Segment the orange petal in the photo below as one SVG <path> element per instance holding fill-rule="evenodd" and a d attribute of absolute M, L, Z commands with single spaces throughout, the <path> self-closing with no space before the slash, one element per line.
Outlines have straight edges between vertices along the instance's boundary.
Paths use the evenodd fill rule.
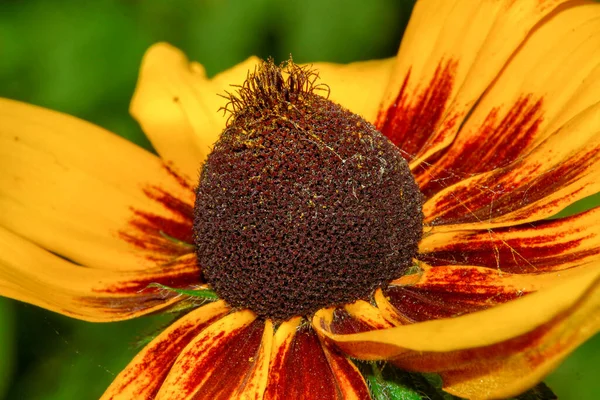
<path fill-rule="evenodd" d="M 459 317 L 419 323 L 387 329 L 348 335 L 335 334 L 329 330 L 327 315 L 315 314 L 313 324 L 323 337 L 334 343 L 348 355 L 365 359 L 386 359 L 406 370 L 442 372 L 442 377 L 446 379 L 445 389 L 459 396 L 481 398 L 502 398 L 509 397 L 524 391 L 538 382 L 576 347 L 600 330 L 600 265 L 596 264 L 584 273 L 569 277 L 559 284 L 505 304 L 486 310 Z"/>
<path fill-rule="evenodd" d="M 431 265 L 477 265 L 497 269 L 506 273 L 537 273 L 564 269 L 589 262 L 600 258 L 600 207 L 586 212 L 566 218 L 542 221 L 512 227 L 489 230 L 470 230 L 434 233 L 423 238 L 419 245 L 419 259 Z"/>
<path fill-rule="evenodd" d="M 178 357 L 158 393 L 156 399 L 178 400 L 199 398 L 208 399 L 253 398 L 260 399 L 266 383 L 266 369 L 268 362 L 273 335 L 271 322 L 259 320 L 250 310 L 242 310 L 226 316 L 205 329 L 188 344 Z"/>
<path fill-rule="evenodd" d="M 597 50 L 600 46 L 600 5 L 591 3 L 565 9 L 554 13 L 536 28 L 511 59 L 500 75 L 481 98 L 452 143 L 432 165 L 419 172 L 417 179 L 424 194 L 430 196 L 441 189 L 472 175 L 504 166 L 524 155 L 570 119 L 599 100 L 600 80 L 600 54 Z"/>
<path fill-rule="evenodd" d="M 281 324 L 275 335 L 273 346 L 269 376 L 269 380 L 265 394 L 264 400 L 293 399 L 298 399 L 306 397 L 306 393 L 310 393 L 311 398 L 320 399 L 340 399 L 340 393 L 343 399 L 368 399 L 368 389 L 364 380 L 354 365 L 347 359 L 332 351 L 323 348 L 315 332 L 307 325 L 301 325 L 302 319 L 298 317 Z"/>
<path fill-rule="evenodd" d="M 0 184 L 0 225 L 55 253 L 86 266 L 109 269 L 153 268 L 158 260 L 165 262 L 192 251 L 189 246 L 182 245 L 180 241 L 191 241 L 191 217 L 194 194 L 189 184 L 169 171 L 157 157 L 103 129 L 70 116 L 18 102 L 0 99 Z"/>
<path fill-rule="evenodd" d="M 558 284 L 565 279 L 585 273 L 590 269 L 597 268 L 595 264 L 588 264 L 565 271 L 525 274 L 512 274 L 501 271 L 503 270 L 471 266 L 448 266 L 426 267 L 418 276 L 406 276 L 391 283 L 376 299 L 379 308 L 393 312 L 392 319 L 403 324 L 458 316 L 486 309 L 521 297 L 548 287 Z"/>
<path fill-rule="evenodd" d="M 196 309 L 178 320 L 166 329 L 142 350 L 117 377 L 101 398 L 101 400 L 153 400 L 160 387 L 168 374 L 176 359 L 185 347 L 208 326 L 230 311 L 222 300 Z"/>
<path fill-rule="evenodd" d="M 432 232 L 472 229 L 488 229 L 494 227 L 507 226 L 544 219 L 555 214 L 568 205 L 580 199 L 600 191 L 600 102 L 585 110 L 558 131 L 553 134 L 526 156 L 505 167 L 464 180 L 444 190 L 425 202 L 423 209 L 426 223 L 436 226 Z"/>
<path fill-rule="evenodd" d="M 230 85 L 242 84 L 249 71 L 253 70 L 259 61 L 256 57 L 252 57 L 230 69 L 210 79 L 206 75 L 203 67 L 195 62 L 190 62 L 181 51 L 165 43 L 158 43 L 151 47 L 144 57 L 136 90 L 131 103 L 130 112 L 139 123 L 161 157 L 181 173 L 194 180 L 198 179 L 200 167 L 225 126 L 226 118 L 220 108 L 226 105 L 227 100 L 218 95 L 224 95 L 226 90 L 231 91 Z"/>
<path fill-rule="evenodd" d="M 160 283 L 167 286 L 184 288 L 201 284 L 199 271 L 194 255 L 183 256 L 171 263 L 144 270 L 110 270 L 82 267 L 53 254 L 0 227 L 0 295 L 26 302 L 75 318 L 98 322 L 112 321 L 133 318 L 163 309 L 182 299 L 175 293 L 147 287 L 152 283 Z"/>
<path fill-rule="evenodd" d="M 547 0 L 542 2 L 535 0 L 512 1 L 427 0 L 416 3 L 398 54 L 390 85 L 383 102 L 377 125 L 379 129 L 407 153 L 406 158 L 415 159 L 413 166 L 449 144 L 476 101 L 497 76 L 513 53 L 521 44 L 538 22 L 566 0 Z"/>

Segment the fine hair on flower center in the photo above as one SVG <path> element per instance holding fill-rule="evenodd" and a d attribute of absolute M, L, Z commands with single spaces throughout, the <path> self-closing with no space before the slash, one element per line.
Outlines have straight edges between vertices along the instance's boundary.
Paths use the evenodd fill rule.
<path fill-rule="evenodd" d="M 227 109 L 230 113 L 227 125 L 203 166 L 196 194 L 194 232 L 198 262 L 206 278 L 218 295 L 234 307 L 248 308 L 263 317 L 284 320 L 296 315 L 309 315 L 321 308 L 370 298 L 376 289 L 403 275 L 412 264 L 422 232 L 422 196 L 398 148 L 364 119 L 327 99 L 328 87 L 316 83 L 317 73 L 290 62 L 278 66 L 269 61 L 262 63 L 230 99 Z"/>

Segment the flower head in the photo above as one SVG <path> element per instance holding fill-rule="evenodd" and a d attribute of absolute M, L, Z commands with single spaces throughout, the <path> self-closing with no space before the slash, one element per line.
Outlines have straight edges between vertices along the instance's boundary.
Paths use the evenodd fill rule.
<path fill-rule="evenodd" d="M 282 69 L 253 58 L 209 80 L 199 64 L 189 63 L 179 51 L 165 44 L 154 45 L 146 55 L 131 110 L 158 152 L 160 159 L 99 128 L 67 116 L 8 100 L 0 100 L 0 165 L 5 172 L 0 180 L 0 293 L 77 318 L 93 321 L 113 321 L 176 308 L 187 312 L 145 347 L 106 391 L 104 399 L 278 398 L 369 398 L 369 388 L 352 359 L 388 361 L 405 370 L 440 373 L 447 391 L 468 398 L 495 398 L 516 395 L 542 380 L 568 353 L 600 329 L 600 212 L 597 208 L 568 218 L 548 219 L 577 200 L 600 191 L 599 6 L 592 3 L 551 1 L 421 1 L 416 6 L 397 59 L 344 65 L 314 64 L 310 69 L 289 63 Z M 238 93 L 221 100 L 217 95 L 238 84 Z M 228 116 L 215 113 L 221 106 L 231 110 Z"/>
<path fill-rule="evenodd" d="M 230 101 L 234 108 L 228 124 L 204 164 L 196 193 L 194 226 L 197 259 L 210 286 L 232 306 L 248 308 L 259 315 L 277 320 L 285 320 L 297 315 L 311 315 L 322 307 L 368 299 L 374 290 L 403 275 L 413 262 L 422 230 L 421 195 L 408 167 L 398 148 L 364 119 L 319 95 L 311 81 L 317 78 L 316 73 L 289 63 L 281 69 L 270 62 L 260 64 Z"/>

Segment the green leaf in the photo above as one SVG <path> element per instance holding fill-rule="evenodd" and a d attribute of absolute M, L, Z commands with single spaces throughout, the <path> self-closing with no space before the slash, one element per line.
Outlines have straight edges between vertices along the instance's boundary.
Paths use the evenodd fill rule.
<path fill-rule="evenodd" d="M 536 386 L 528 391 L 522 394 L 515 398 L 517 400 L 553 400 L 559 398 L 553 392 L 545 383 L 541 382 Z"/>
<path fill-rule="evenodd" d="M 180 246 L 187 248 L 194 249 L 194 245 L 180 240 L 167 234 L 161 230 L 159 233 L 162 237 Z"/>
<path fill-rule="evenodd" d="M 209 289 L 203 289 L 197 290 L 172 288 L 162 284 L 158 283 L 152 283 L 147 286 L 149 287 L 153 287 L 162 289 L 184 295 L 201 298 L 205 300 L 213 301 L 219 299 L 218 295 L 213 291 Z"/>
<path fill-rule="evenodd" d="M 438 400 L 453 400 L 458 398 L 446 393 L 441 390 L 441 379 L 435 375 L 428 374 L 426 375 L 403 371 L 387 363 L 373 363 L 364 365 L 361 369 L 364 371 L 366 379 L 370 387 L 373 399 L 378 400 L 419 400 L 423 399 Z"/>
<path fill-rule="evenodd" d="M 6 299 L 0 298 L 0 354 L 2 355 L 0 358 L 0 398 L 2 398 L 10 383 L 13 375 L 15 356 L 14 351 L 15 345 L 14 316 L 13 305 L 11 301 Z"/>

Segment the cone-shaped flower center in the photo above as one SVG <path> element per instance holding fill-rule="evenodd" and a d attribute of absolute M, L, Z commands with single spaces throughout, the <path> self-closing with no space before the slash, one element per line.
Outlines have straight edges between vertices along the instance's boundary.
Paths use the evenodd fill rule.
<path fill-rule="evenodd" d="M 253 73 L 230 101 L 231 118 L 203 167 L 197 192 L 194 226 L 198 260 L 206 278 L 216 292 L 232 306 L 248 308 L 262 316 L 280 320 L 296 315 L 307 315 L 321 308 L 368 298 L 375 289 L 402 275 L 411 264 L 422 232 L 421 195 L 405 161 L 397 148 L 368 122 L 317 93 L 325 87 L 315 84 L 316 74 L 291 62 L 281 68 L 267 61 Z"/>

